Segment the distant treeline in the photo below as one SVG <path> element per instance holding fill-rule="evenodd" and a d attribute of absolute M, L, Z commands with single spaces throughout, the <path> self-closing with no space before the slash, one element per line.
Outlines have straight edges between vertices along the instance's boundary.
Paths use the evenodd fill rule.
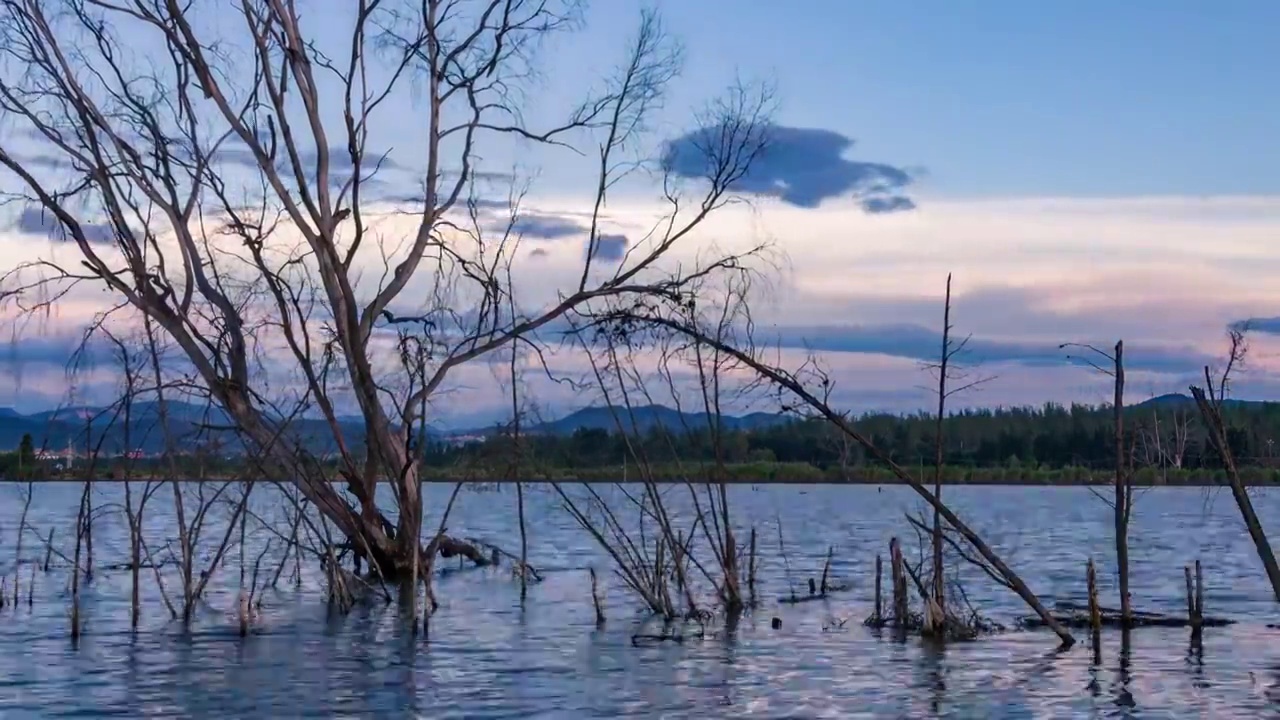
<path fill-rule="evenodd" d="M 689 462 L 759 463 L 810 466 L 824 473 L 859 473 L 880 465 L 827 421 L 819 419 L 796 420 L 722 432 L 717 435 L 706 426 L 675 429 L 655 427 L 640 433 L 622 433 L 601 428 L 583 428 L 569 434 L 524 435 L 518 443 L 525 462 L 555 468 L 596 468 L 633 463 L 636 455 L 655 465 Z M 1114 420 L 1110 407 L 1049 405 L 1043 407 L 963 411 L 944 421 L 944 454 L 948 467 L 1026 472 L 1077 469 L 1103 471 L 1115 466 Z M 1135 468 L 1222 469 L 1222 460 L 1209 441 L 1195 407 L 1187 402 L 1133 407 L 1125 413 L 1126 443 Z M 1280 451 L 1280 403 L 1243 403 L 1229 405 L 1225 411 L 1231 448 L 1241 467 L 1269 468 Z M 911 416 L 872 415 L 855 420 L 854 426 L 897 463 L 910 468 L 934 463 L 935 419 L 924 414 Z M 427 464 L 436 468 L 477 464 L 496 467 L 513 454 L 513 438 L 501 433 L 489 438 L 459 446 L 438 443 L 427 450 Z"/>
<path fill-rule="evenodd" d="M 704 476 L 718 463 L 727 479 L 737 481 L 823 481 L 892 482 L 889 470 L 823 419 L 797 419 L 713 432 L 705 423 L 681 427 L 657 426 L 629 434 L 593 426 L 568 433 L 529 433 L 516 439 L 503 432 L 465 443 L 434 441 L 423 448 L 426 479 L 473 478 L 478 480 L 537 479 L 640 479 L 641 463 L 661 479 Z M 1115 464 L 1114 420 L 1109 407 L 1047 405 L 1043 407 L 967 411 L 950 416 L 944 422 L 945 481 L 952 483 L 1080 484 L 1103 481 Z M 1208 439 L 1194 406 L 1187 402 L 1149 404 L 1128 409 L 1125 414 L 1126 448 L 1139 483 L 1209 485 L 1224 482 L 1223 463 Z M 1225 408 L 1229 441 L 1247 483 L 1272 485 L 1279 480 L 1280 403 L 1236 403 Z M 197 452 L 169 458 L 99 458 L 93 462 L 93 477 L 107 478 L 180 475 L 188 478 L 261 475 L 242 458 Z M 933 463 L 935 420 L 924 414 L 911 416 L 874 415 L 856 419 L 853 424 L 898 464 L 914 472 Z M 50 461 L 36 462 L 29 444 L 21 452 L 0 454 L 0 476 L 12 479 L 27 475 L 76 477 L 85 474 L 88 464 L 82 457 L 70 472 L 53 473 Z M 325 460 L 338 475 L 336 457 Z"/>

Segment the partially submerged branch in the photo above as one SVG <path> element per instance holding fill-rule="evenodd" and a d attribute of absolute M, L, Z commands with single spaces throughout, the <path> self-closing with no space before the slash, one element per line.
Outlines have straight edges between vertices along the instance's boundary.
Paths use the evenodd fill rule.
<path fill-rule="evenodd" d="M 1232 495 L 1262 563 L 1277 602 L 1280 602 L 1280 566 L 1246 488 L 1242 481 L 1228 435 L 1227 422 L 1224 416 L 1224 408 L 1232 371 L 1244 363 L 1246 352 L 1244 333 L 1234 329 L 1230 334 L 1230 349 L 1227 363 L 1216 384 L 1209 368 L 1204 368 L 1205 388 L 1193 386 L 1189 388 L 1194 398 L 1201 417 L 1209 432 L 1209 437 L 1225 468 Z"/>
<path fill-rule="evenodd" d="M 911 488 L 936 510 L 949 525 L 957 530 L 964 538 L 996 571 L 1023 600 L 1059 637 L 1065 646 L 1074 644 L 1074 637 L 1050 612 L 1019 576 L 957 515 L 915 477 L 896 463 L 851 425 L 842 414 L 836 412 L 821 398 L 808 389 L 794 375 L 766 363 L 750 353 L 711 336 L 694 324 L 659 315 L 623 310 L 606 316 L 606 329 L 608 324 L 629 322 L 645 326 L 660 328 L 679 333 L 728 355 L 793 395 L 802 403 L 826 419 L 863 447 L 867 454 L 883 464 L 902 482 Z"/>

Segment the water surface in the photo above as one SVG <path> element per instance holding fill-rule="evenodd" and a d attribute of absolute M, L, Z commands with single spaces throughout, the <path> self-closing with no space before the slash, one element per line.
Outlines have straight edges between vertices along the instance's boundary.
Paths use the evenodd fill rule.
<path fill-rule="evenodd" d="M 151 575 L 144 573 L 142 628 L 129 629 L 129 573 L 104 569 L 124 560 L 128 533 L 119 510 L 121 485 L 102 483 L 94 489 L 95 579 L 82 589 L 85 631 L 77 646 L 69 638 L 67 567 L 55 554 L 50 572 L 36 572 L 32 607 L 26 601 L 29 568 L 24 565 L 21 603 L 0 610 L 0 717 L 427 717 L 431 718 L 932 717 L 976 718 L 1173 717 L 1263 717 L 1275 714 L 1280 694 L 1280 632 L 1265 628 L 1278 615 L 1263 574 L 1227 492 L 1164 487 L 1139 494 L 1131 540 L 1134 605 L 1143 610 L 1184 611 L 1183 564 L 1204 561 L 1207 613 L 1240 619 L 1240 625 L 1206 631 L 1202 649 L 1192 650 L 1185 630 L 1143 629 L 1132 632 L 1125 654 L 1119 632 L 1103 636 L 1102 663 L 1095 665 L 1087 641 L 1059 654 L 1051 633 L 1018 631 L 939 649 L 916 638 L 900 642 L 860 626 L 871 607 L 874 560 L 896 533 L 914 554 L 917 541 L 901 515 L 921 505 L 907 489 L 884 486 L 737 486 L 731 494 L 741 536 L 758 529 L 762 606 L 731 632 L 716 622 L 705 639 L 634 647 L 631 638 L 641 622 L 636 603 L 609 574 L 606 557 L 574 523 L 550 488 L 530 487 L 528 499 L 530 561 L 546 575 L 523 606 L 508 567 L 448 572 L 435 582 L 442 607 L 432 619 L 428 639 L 410 634 L 398 604 L 375 603 L 343 616 L 328 612 L 315 560 L 306 561 L 300 590 L 286 579 L 264 595 L 262 622 L 252 637 L 240 639 L 233 628 L 240 551 L 234 549 L 218 571 L 190 632 L 170 620 Z M 1084 562 L 1098 560 L 1104 601 L 1114 597 L 1110 509 L 1085 488 L 954 487 L 944 494 L 1047 602 L 1084 599 Z M 498 492 L 462 492 L 449 531 L 518 549 L 514 488 Z M 43 561 L 43 535 L 54 526 L 56 551 L 70 556 L 78 486 L 37 486 L 22 554 L 25 563 Z M 779 607 L 775 599 L 819 573 L 829 545 L 835 548 L 834 574 L 853 588 L 824 602 Z M 257 488 L 245 551 L 249 566 L 271 536 L 256 520 L 282 527 L 285 508 L 277 491 Z M 976 607 L 1006 623 L 1025 612 L 1015 596 L 969 572 L 967 589 Z M 21 499 L 17 485 L 0 486 L 0 571 L 11 576 Z M 176 545 L 170 488 L 148 501 L 146 540 L 158 555 Z M 608 624 L 596 629 L 585 569 L 593 565 L 606 579 Z M 202 547 L 208 555 L 222 537 L 229 507 L 211 509 Z M 1280 501 L 1260 491 L 1254 501 L 1268 528 L 1280 521 Z M 430 486 L 430 507 L 438 513 L 451 488 Z M 279 552 L 273 548 L 262 558 L 262 579 L 275 572 Z M 168 591 L 177 593 L 176 575 L 166 570 Z M 778 547 L 778 519 L 785 539 L 785 560 Z M 683 489 L 672 488 L 672 503 L 683 504 Z"/>

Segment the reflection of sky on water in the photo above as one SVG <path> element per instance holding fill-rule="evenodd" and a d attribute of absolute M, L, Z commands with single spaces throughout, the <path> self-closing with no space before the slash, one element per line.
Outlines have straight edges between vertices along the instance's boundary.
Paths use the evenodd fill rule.
<path fill-rule="evenodd" d="M 1177 606 L 1181 563 L 1198 556 L 1205 559 L 1209 613 L 1252 617 L 1248 625 L 1206 631 L 1202 656 L 1190 652 L 1185 630 L 1145 629 L 1131 633 L 1128 669 L 1121 670 L 1121 636 L 1106 634 L 1100 664 L 1094 667 L 1087 641 L 1060 654 L 1046 633 L 1014 633 L 939 649 L 913 639 L 901 644 L 860 627 L 870 599 L 869 566 L 882 537 L 901 531 L 900 511 L 915 503 L 892 488 L 736 490 L 742 517 L 760 528 L 765 608 L 728 636 L 718 626 L 706 639 L 633 647 L 636 618 L 616 579 L 606 582 L 608 625 L 595 630 L 584 567 L 602 560 L 540 491 L 531 491 L 530 545 L 546 576 L 523 611 L 507 570 L 456 571 L 437 581 L 443 609 L 432 619 L 429 644 L 406 637 L 395 603 L 329 619 L 310 575 L 300 597 L 293 590 L 267 591 L 262 632 L 244 642 L 233 636 L 230 614 L 238 557 L 229 557 L 190 638 L 166 627 L 164 605 L 146 577 L 144 628 L 135 636 L 127 631 L 128 574 L 101 571 L 84 590 L 85 635 L 77 651 L 68 640 L 64 575 L 37 573 L 36 606 L 4 609 L 0 619 L 0 717 L 388 717 L 471 718 L 504 717 L 735 717 L 892 718 L 1257 717 L 1280 698 L 1279 632 L 1261 629 L 1271 607 L 1228 501 L 1207 509 L 1200 492 L 1146 494 L 1135 518 L 1135 593 L 1141 608 Z M 1085 491 L 955 488 L 956 508 L 984 528 L 1032 585 L 1051 599 L 1078 595 L 1084 556 L 1108 557 L 1107 514 Z M 778 609 L 772 601 L 787 585 L 770 523 L 781 507 L 794 583 L 819 567 L 828 542 L 836 545 L 835 577 L 853 581 L 853 590 L 832 600 Z M 509 495 L 465 495 L 451 526 L 458 534 L 500 538 L 512 515 Z M 45 527 L 76 503 L 76 487 L 44 488 L 32 508 L 37 526 Z M 94 525 L 100 567 L 123 548 L 120 525 L 106 518 Z M 974 583 L 975 602 L 1003 620 L 1021 611 L 1007 594 Z M 1263 492 L 1256 501 L 1264 519 L 1278 516 L 1274 498 Z M 0 528 L 16 526 L 14 503 L 0 503 Z M 157 502 L 149 526 L 159 534 L 167 510 Z M 781 631 L 769 629 L 773 614 L 784 619 Z M 113 500 L 103 487 L 99 507 Z M 1104 565 L 1104 594 L 1112 592 Z M 265 495 L 261 513 L 274 512 Z"/>

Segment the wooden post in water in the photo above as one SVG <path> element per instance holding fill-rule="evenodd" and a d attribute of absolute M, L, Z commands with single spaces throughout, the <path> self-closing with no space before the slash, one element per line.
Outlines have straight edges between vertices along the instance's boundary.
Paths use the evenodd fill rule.
<path fill-rule="evenodd" d="M 42 571 L 47 573 L 49 571 L 52 552 L 52 539 L 54 530 L 51 526 L 46 539 L 46 550 L 43 564 Z"/>
<path fill-rule="evenodd" d="M 249 632 L 251 608 L 249 595 L 242 589 L 239 594 L 237 615 L 239 636 L 243 638 L 247 636 Z"/>
<path fill-rule="evenodd" d="M 1203 612 L 1204 594 L 1204 590 L 1201 563 L 1198 558 L 1195 562 L 1195 610 L 1194 623 L 1193 627 L 1197 629 L 1201 627 L 1204 616 Z"/>
<path fill-rule="evenodd" d="M 874 616 L 875 625 L 879 626 L 882 620 L 882 558 L 878 553 L 875 560 L 875 570 L 874 599 L 875 605 Z"/>
<path fill-rule="evenodd" d="M 748 584 L 750 599 L 753 606 L 756 604 L 756 592 L 755 588 L 756 582 L 756 562 L 757 558 L 756 545 L 756 530 L 753 526 L 750 533 L 749 551 Z"/>
<path fill-rule="evenodd" d="M 1101 626 L 1101 613 L 1098 598 L 1096 571 L 1096 567 L 1092 558 L 1089 558 L 1087 566 L 1088 604 L 1091 630 L 1096 635 L 1100 634 Z"/>
<path fill-rule="evenodd" d="M 827 555 L 822 572 L 820 586 L 819 590 L 822 595 L 826 595 L 828 590 L 828 579 L 833 556 L 834 549 L 833 546 L 829 546 Z"/>
<path fill-rule="evenodd" d="M 903 565 L 903 557 L 898 539 L 894 537 L 890 542 L 892 580 L 893 584 L 894 622 L 896 627 L 905 628 L 907 623 L 909 602 L 905 572 Z"/>
<path fill-rule="evenodd" d="M 603 611 L 598 589 L 598 582 L 596 573 L 593 567 L 589 568 L 591 592 L 596 619 L 597 626 L 603 625 L 606 620 Z"/>
<path fill-rule="evenodd" d="M 1193 628 L 1196 623 L 1196 607 L 1195 592 L 1193 583 L 1192 568 L 1187 564 L 1184 568 L 1184 575 L 1186 591 L 1186 598 L 1188 618 L 1188 622 Z"/>

